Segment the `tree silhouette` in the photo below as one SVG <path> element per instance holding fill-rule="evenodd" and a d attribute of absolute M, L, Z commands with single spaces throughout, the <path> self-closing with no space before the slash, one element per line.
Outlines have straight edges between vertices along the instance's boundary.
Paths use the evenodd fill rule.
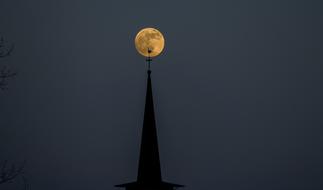
<path fill-rule="evenodd" d="M 14 180 L 19 176 L 21 176 L 24 182 L 24 190 L 28 190 L 28 184 L 26 179 L 22 174 L 23 171 L 25 166 L 25 162 L 18 166 L 14 164 L 7 164 L 9 163 L 6 159 L 3 163 L 0 163 L 0 185 L 10 182 Z M 16 75 L 16 73 L 9 69 L 6 65 L 2 65 L 1 67 L 0 65 L 0 90 L 2 90 L 6 89 L 8 79 Z M 4 58 L 5 57 L 10 56 L 14 48 L 14 44 L 10 44 L 1 37 L 0 40 L 0 58 Z"/>
<path fill-rule="evenodd" d="M 5 90 L 7 87 L 7 80 L 10 78 L 15 76 L 17 74 L 14 72 L 5 65 L 4 65 L 0 67 L 0 88 L 1 90 Z M 6 42 L 2 36 L 0 39 L 0 58 L 4 58 L 5 57 L 10 56 L 14 48 L 14 45 L 7 42 L 7 40 Z"/>
<path fill-rule="evenodd" d="M 11 164 L 9 167 L 7 160 L 2 163 L 0 174 L 0 185 L 5 183 L 10 182 L 16 178 L 17 176 L 21 174 L 24 168 L 25 164 L 25 162 L 21 165 L 18 168 L 15 164 Z"/>

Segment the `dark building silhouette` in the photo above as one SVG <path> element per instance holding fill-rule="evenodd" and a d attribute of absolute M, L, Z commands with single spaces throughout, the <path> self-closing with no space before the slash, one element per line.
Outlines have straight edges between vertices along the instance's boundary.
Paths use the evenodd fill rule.
<path fill-rule="evenodd" d="M 162 179 L 160 164 L 158 145 L 156 126 L 155 119 L 153 99 L 151 79 L 151 72 L 152 71 L 148 70 L 147 86 L 145 107 L 144 118 L 142 133 L 141 145 L 138 170 L 137 181 L 118 185 L 115 187 L 121 187 L 127 190 L 171 190 L 175 189 L 179 187 L 184 187 L 181 185 L 165 182 Z"/>

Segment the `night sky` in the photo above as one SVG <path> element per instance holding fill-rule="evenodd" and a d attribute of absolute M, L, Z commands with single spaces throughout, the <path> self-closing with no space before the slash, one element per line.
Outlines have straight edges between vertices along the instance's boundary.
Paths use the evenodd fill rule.
<path fill-rule="evenodd" d="M 16 45 L 11 56 L 0 59 L 0 65 L 7 65 L 19 74 L 9 81 L 8 90 L 0 91 L 0 161 L 6 160 L 18 164 L 26 160 L 25 175 L 32 190 L 114 190 L 113 185 L 132 181 L 136 179 L 146 86 L 146 67 L 145 58 L 139 55 L 134 46 L 134 36 L 143 27 L 155 27 L 164 34 L 166 43 L 163 53 L 152 61 L 152 78 L 163 178 L 168 181 L 186 185 L 185 190 L 323 190 L 323 2 L 319 0 L 250 0 L 170 1 L 54 0 L 0 0 L 0 35 Z M 22 178 L 17 178 L 13 183 L 0 186 L 4 190 L 23 189 Z"/>

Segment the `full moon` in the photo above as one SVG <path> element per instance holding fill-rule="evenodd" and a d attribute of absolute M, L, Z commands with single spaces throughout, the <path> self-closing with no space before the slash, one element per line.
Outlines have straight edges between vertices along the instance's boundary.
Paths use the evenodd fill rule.
<path fill-rule="evenodd" d="M 135 39 L 135 46 L 138 52 L 142 55 L 146 57 L 154 57 L 160 54 L 162 51 L 163 50 L 165 41 L 163 36 L 161 32 L 154 28 L 145 28 L 141 30 L 140 30 L 136 36 Z"/>

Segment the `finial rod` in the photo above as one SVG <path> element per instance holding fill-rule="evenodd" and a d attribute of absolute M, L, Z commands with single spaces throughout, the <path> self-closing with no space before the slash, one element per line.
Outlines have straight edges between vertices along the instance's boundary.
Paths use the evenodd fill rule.
<path fill-rule="evenodd" d="M 151 72 L 150 67 L 152 59 L 150 55 L 152 51 L 152 49 L 151 51 L 148 47 L 148 56 L 146 60 L 148 65 L 148 72 L 150 73 Z"/>

